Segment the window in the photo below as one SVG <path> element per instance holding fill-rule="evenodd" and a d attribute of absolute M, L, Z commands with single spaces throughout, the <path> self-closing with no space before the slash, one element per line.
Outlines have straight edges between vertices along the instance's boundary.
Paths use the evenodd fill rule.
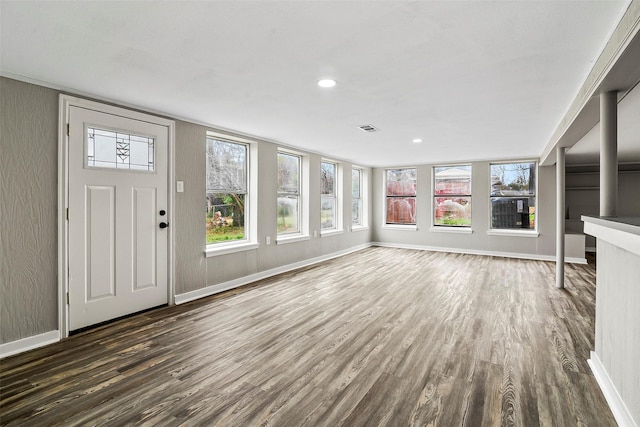
<path fill-rule="evenodd" d="M 136 135 L 90 127 L 87 127 L 87 138 L 86 157 L 87 167 L 94 168 L 104 168 L 124 170 L 151 171 L 155 171 L 155 150 L 154 139 L 150 137 Z"/>
<path fill-rule="evenodd" d="M 491 229 L 535 229 L 536 185 L 536 162 L 523 162 L 521 163 L 511 163 L 491 164 Z"/>
<path fill-rule="evenodd" d="M 408 169 L 392 169 L 386 170 L 386 224 L 416 225 L 416 168 L 410 168 Z"/>
<path fill-rule="evenodd" d="M 434 167 L 434 226 L 471 227 L 471 177 L 472 167 L 469 165 L 460 165 L 458 166 L 452 166 Z"/>
<path fill-rule="evenodd" d="M 279 152 L 277 162 L 278 184 L 277 207 L 277 231 L 279 235 L 292 234 L 302 232 L 300 227 L 301 221 L 301 157 L 290 153 Z"/>
<path fill-rule="evenodd" d="M 363 226 L 363 213 L 362 190 L 362 170 L 353 167 L 352 172 L 352 226 L 361 227 Z"/>
<path fill-rule="evenodd" d="M 336 230 L 338 227 L 337 209 L 338 211 L 337 194 L 337 164 L 329 162 L 321 162 L 321 231 L 332 230 Z"/>
<path fill-rule="evenodd" d="M 206 244 L 212 244 L 227 243 L 247 240 L 247 231 L 245 225 L 245 212 L 247 197 L 248 167 L 248 148 L 246 144 L 238 143 L 207 137 L 206 142 Z"/>

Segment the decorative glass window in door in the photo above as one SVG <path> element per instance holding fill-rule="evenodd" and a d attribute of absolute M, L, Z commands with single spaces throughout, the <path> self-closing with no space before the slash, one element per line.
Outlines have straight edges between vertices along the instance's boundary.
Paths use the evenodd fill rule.
<path fill-rule="evenodd" d="M 154 138 L 145 136 L 134 135 L 126 133 L 89 127 L 87 127 L 87 140 L 86 155 L 87 167 L 94 168 L 104 168 L 143 171 L 155 171 L 155 151 Z"/>

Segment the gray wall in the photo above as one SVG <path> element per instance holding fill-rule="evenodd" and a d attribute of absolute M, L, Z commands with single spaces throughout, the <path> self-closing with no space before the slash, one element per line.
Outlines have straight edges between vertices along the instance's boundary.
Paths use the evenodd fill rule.
<path fill-rule="evenodd" d="M 1 271 L 0 296 L 0 344 L 58 329 L 57 320 L 57 163 L 58 95 L 56 91 L 0 77 L 0 238 L 1 242 L 0 265 Z"/>
<path fill-rule="evenodd" d="M 432 203 L 431 199 L 432 189 L 432 167 L 438 165 L 417 165 L 417 231 L 393 230 L 380 227 L 385 223 L 384 212 L 385 195 L 384 190 L 384 168 L 375 168 L 373 184 L 374 222 L 375 226 L 373 237 L 375 242 L 456 249 L 467 251 L 512 253 L 521 254 L 551 256 L 555 255 L 555 167 L 538 167 L 538 187 L 536 203 L 536 216 L 538 237 L 495 236 L 486 234 L 490 227 L 490 162 L 472 162 L 472 234 L 465 234 L 431 231 Z"/>
<path fill-rule="evenodd" d="M 0 344 L 58 329 L 57 318 L 57 205 L 58 91 L 0 77 L 0 144 L 1 187 L 0 210 L 1 255 Z M 371 241 L 371 231 L 349 232 L 334 236 L 312 238 L 308 241 L 279 245 L 275 245 L 276 227 L 276 185 L 277 145 L 265 142 L 258 143 L 259 202 L 257 210 L 260 247 L 255 250 L 207 258 L 204 253 L 205 138 L 207 127 L 176 120 L 176 179 L 185 182 L 185 192 L 176 194 L 175 221 L 175 264 L 176 272 L 175 293 L 180 294 L 300 261 L 354 247 Z M 308 153 L 310 161 L 310 230 L 320 230 L 320 155 Z M 341 162 L 345 171 L 343 212 L 346 225 L 350 224 L 350 162 Z M 264 244 L 266 236 L 271 236 L 272 244 L 268 246 Z"/>
<path fill-rule="evenodd" d="M 579 167 L 568 167 L 566 177 L 566 204 L 568 215 L 566 226 L 567 232 L 583 232 L 583 224 L 580 219 L 581 215 L 599 216 L 599 171 L 584 171 Z M 618 178 L 618 204 L 617 208 L 618 216 L 640 216 L 640 170 L 620 171 Z M 586 248 L 592 248 L 596 247 L 596 239 L 592 236 L 586 235 Z M 635 169 L 640 168 L 638 164 Z M 577 172 L 573 171 L 578 168 Z"/>
<path fill-rule="evenodd" d="M 493 252 L 553 256 L 555 252 L 555 167 L 539 167 L 537 207 L 538 237 L 493 236 L 486 233 L 489 228 L 489 162 L 473 162 L 473 234 L 431 232 L 431 165 L 418 165 L 418 182 L 417 231 L 401 231 L 382 229 L 384 222 L 384 168 L 369 169 L 369 230 L 324 237 L 283 245 L 276 245 L 276 182 L 277 145 L 267 142 L 258 143 L 258 249 L 206 258 L 203 210 L 205 189 L 205 137 L 208 127 L 176 120 L 176 180 L 185 181 L 185 192 L 176 194 L 175 223 L 175 294 L 182 294 L 279 267 L 375 241 L 385 243 L 457 249 L 472 252 Z M 0 166 L 1 179 L 0 218 L 1 255 L 0 344 L 36 335 L 57 329 L 57 171 L 58 91 L 0 77 Z M 310 231 L 320 230 L 320 154 L 308 153 L 310 168 Z M 343 214 L 348 226 L 350 215 L 350 162 L 341 162 L 345 172 Z M 621 178 L 622 193 L 637 189 L 637 180 L 627 185 Z M 272 244 L 267 246 L 264 239 L 271 236 Z"/>
<path fill-rule="evenodd" d="M 205 258 L 204 253 L 205 245 L 204 222 L 205 166 L 204 162 L 206 127 L 178 121 L 176 132 L 176 179 L 185 182 L 185 193 L 176 193 L 176 295 L 240 278 L 252 274 L 365 244 L 371 241 L 371 230 L 354 232 L 348 231 L 351 215 L 351 163 L 345 161 L 339 162 L 344 172 L 342 209 L 345 222 L 345 232 L 339 235 L 320 237 L 320 155 L 301 152 L 309 157 L 310 172 L 309 231 L 318 231 L 318 237 L 306 241 L 280 245 L 276 244 L 277 207 L 276 203 L 277 185 L 277 145 L 262 141 L 258 145 L 258 222 L 257 226 L 259 249 Z M 271 245 L 264 244 L 267 236 L 271 237 Z M 370 176 L 371 171 L 365 168 Z"/>

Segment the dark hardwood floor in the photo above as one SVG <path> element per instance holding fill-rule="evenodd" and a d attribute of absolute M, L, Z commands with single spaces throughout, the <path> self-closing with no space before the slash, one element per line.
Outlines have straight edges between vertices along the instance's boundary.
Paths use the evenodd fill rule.
<path fill-rule="evenodd" d="M 594 340 L 595 273 L 592 265 L 566 265 L 566 290 L 555 289 L 554 263 L 387 248 L 371 248 L 324 263 L 267 279 L 247 287 L 183 305 L 158 309 L 78 334 L 62 342 L 0 361 L 1 417 L 2 425 L 74 425 L 369 426 L 538 426 L 612 426 L 617 425 L 586 362 Z"/>

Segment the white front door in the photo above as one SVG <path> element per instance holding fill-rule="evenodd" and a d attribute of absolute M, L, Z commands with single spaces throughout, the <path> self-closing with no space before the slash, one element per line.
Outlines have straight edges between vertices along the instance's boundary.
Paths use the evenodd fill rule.
<path fill-rule="evenodd" d="M 168 303 L 168 211 L 168 148 L 169 128 L 165 126 L 74 106 L 69 106 L 68 180 L 68 203 L 69 331 Z"/>

